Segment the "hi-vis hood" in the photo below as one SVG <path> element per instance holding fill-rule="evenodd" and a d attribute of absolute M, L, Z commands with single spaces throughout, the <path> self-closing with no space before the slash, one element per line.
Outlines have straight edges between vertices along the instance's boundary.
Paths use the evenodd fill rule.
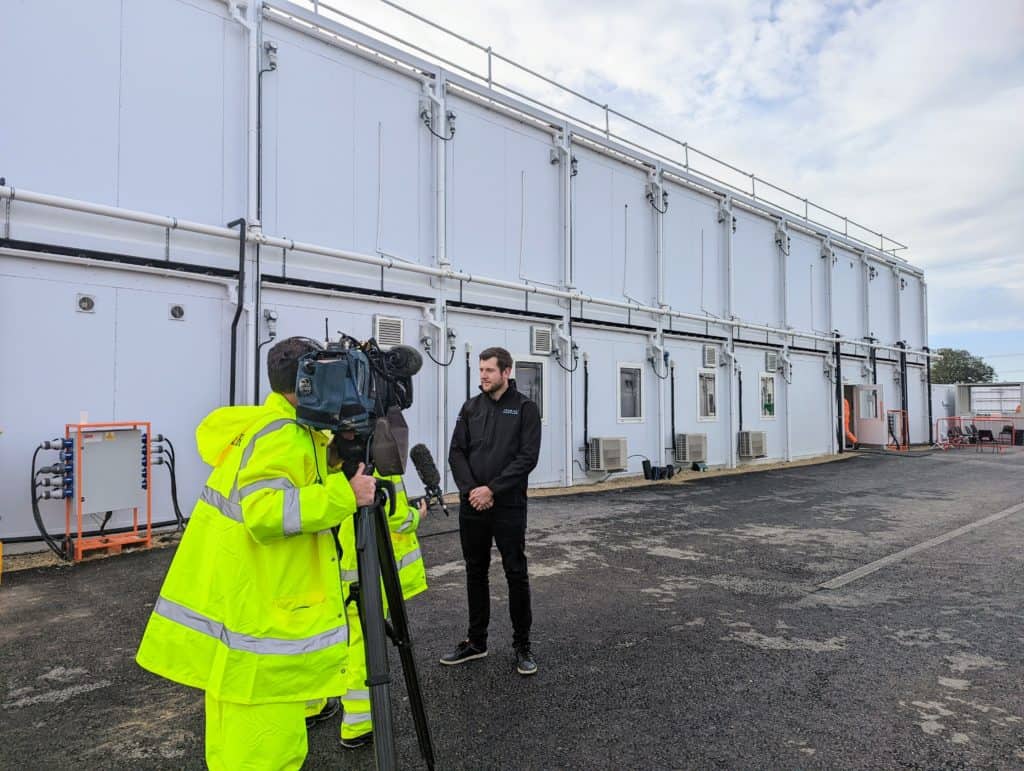
<path fill-rule="evenodd" d="M 239 443 L 244 432 L 261 418 L 266 416 L 266 408 L 262 406 L 232 406 L 218 408 L 209 414 L 199 425 L 196 430 L 197 449 L 203 461 L 209 465 L 216 467 L 232 444 Z"/>
<path fill-rule="evenodd" d="M 295 419 L 295 409 L 285 397 L 275 392 L 270 392 L 261 406 L 232 406 L 219 408 L 210 413 L 198 426 L 196 432 L 197 449 L 203 461 L 216 468 L 223 460 L 227 451 L 233 444 L 240 443 L 242 435 L 258 421 L 268 421 L 275 418 Z"/>

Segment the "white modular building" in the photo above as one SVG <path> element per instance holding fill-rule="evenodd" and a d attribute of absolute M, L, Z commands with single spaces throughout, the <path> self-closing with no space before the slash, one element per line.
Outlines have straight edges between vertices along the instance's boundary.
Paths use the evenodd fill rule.
<path fill-rule="evenodd" d="M 0 42 L 10 61 L 32 62 L 5 80 L 6 120 L 0 122 L 0 350 L 5 373 L 0 411 L 0 540 L 36 537 L 28 479 L 32 454 L 41 441 L 64 434 L 66 424 L 144 421 L 175 441 L 181 507 L 192 505 L 207 471 L 194 451 L 192 433 L 201 418 L 216 406 L 259 402 L 269 390 L 262 362 L 273 339 L 349 335 L 415 346 L 426 354 L 408 417 L 413 442 L 425 442 L 443 467 L 454 418 L 476 386 L 477 353 L 500 344 L 515 356 L 517 382 L 542 406 L 543 444 L 534 486 L 573 485 L 654 466 L 734 466 L 826 455 L 850 446 L 847 428 L 866 444 L 930 442 L 926 291 L 923 272 L 899 256 L 902 244 L 586 98 L 463 38 L 477 65 L 461 65 L 411 39 L 374 33 L 323 3 L 174 0 L 67 2 L 7 2 Z M 168 478 L 157 470 L 150 482 L 158 519 L 168 519 Z M 37 504 L 46 527 L 61 532 L 66 514 L 59 499 Z M 130 513 L 115 510 L 108 526 L 125 525 Z"/>

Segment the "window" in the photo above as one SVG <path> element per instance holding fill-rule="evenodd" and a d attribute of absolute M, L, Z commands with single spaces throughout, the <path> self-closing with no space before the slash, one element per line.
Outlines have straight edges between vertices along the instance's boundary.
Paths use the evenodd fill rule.
<path fill-rule="evenodd" d="M 620 364 L 618 368 L 618 385 L 619 421 L 626 422 L 638 422 L 643 419 L 642 406 L 642 364 Z"/>
<path fill-rule="evenodd" d="M 518 391 L 535 403 L 538 407 L 542 421 L 545 417 L 544 390 L 543 363 L 539 361 L 523 360 L 515 360 L 513 373 Z"/>
<path fill-rule="evenodd" d="M 860 405 L 858 417 L 864 419 L 878 419 L 879 415 L 877 395 L 877 391 L 873 389 L 860 390 Z"/>
<path fill-rule="evenodd" d="M 775 378 L 773 374 L 762 374 L 760 377 L 760 392 L 761 414 L 761 418 L 775 418 Z"/>
<path fill-rule="evenodd" d="M 699 408 L 698 418 L 702 420 L 714 420 L 717 418 L 716 397 L 716 372 L 699 372 L 698 390 Z"/>

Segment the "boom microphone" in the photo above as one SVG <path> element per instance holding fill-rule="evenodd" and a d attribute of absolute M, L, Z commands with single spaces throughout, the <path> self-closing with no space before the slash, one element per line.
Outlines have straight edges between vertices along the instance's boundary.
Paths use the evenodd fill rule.
<path fill-rule="evenodd" d="M 424 444 L 420 443 L 412 447 L 409 452 L 409 456 L 424 486 L 428 504 L 437 503 L 448 517 L 449 513 L 443 499 L 443 493 L 440 486 L 440 475 L 430 451 Z"/>

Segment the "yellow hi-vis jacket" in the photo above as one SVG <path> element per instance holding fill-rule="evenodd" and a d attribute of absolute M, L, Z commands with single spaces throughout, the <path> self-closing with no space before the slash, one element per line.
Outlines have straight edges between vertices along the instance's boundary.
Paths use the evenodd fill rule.
<path fill-rule="evenodd" d="M 350 520 L 356 509 L 355 495 L 343 474 L 327 474 L 327 435 L 295 423 L 295 410 L 285 398 L 272 392 L 261 407 L 226 407 L 213 411 L 196 430 L 198 447 L 203 460 L 214 467 L 200 496 L 161 590 L 137 654 L 139 665 L 170 680 L 202 689 L 219 700 L 247 704 L 313 700 L 343 692 L 347 634 L 336 546 L 331 528 Z"/>
<path fill-rule="evenodd" d="M 404 599 L 410 599 L 427 589 L 426 575 L 420 547 L 416 533 L 420 519 L 419 510 L 409 505 L 404 483 L 400 475 L 386 476 L 374 474 L 380 478 L 388 480 L 394 484 L 396 493 L 395 513 L 387 519 L 391 541 Z M 344 583 L 344 593 L 347 599 L 349 586 L 358 581 L 358 572 L 354 520 L 349 518 L 342 523 L 338 537 L 342 548 L 342 579 Z"/>

